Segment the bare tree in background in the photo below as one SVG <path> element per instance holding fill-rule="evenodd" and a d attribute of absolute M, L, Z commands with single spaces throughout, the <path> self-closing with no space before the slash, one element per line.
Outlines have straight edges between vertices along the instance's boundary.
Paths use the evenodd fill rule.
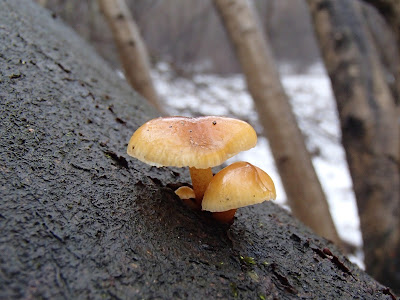
<path fill-rule="evenodd" d="M 158 96 L 152 81 L 150 73 L 150 66 L 147 51 L 144 42 L 124 0 L 98 0 L 99 5 L 101 10 L 105 16 L 112 30 L 124 71 L 127 79 L 134 89 L 151 103 L 161 112 L 162 109 L 159 103 Z"/>
<path fill-rule="evenodd" d="M 387 80 L 386 80 L 391 90 L 394 99 L 397 106 L 400 106 L 400 53 L 399 49 L 400 45 L 397 40 L 397 38 L 393 29 L 378 11 L 371 5 L 363 3 L 363 14 L 369 31 L 371 35 L 376 49 L 381 61 Z"/>
<path fill-rule="evenodd" d="M 400 1 L 396 0 L 363 0 L 363 1 L 372 5 L 378 10 L 385 19 L 387 22 L 391 27 L 396 35 L 398 48 L 400 51 Z"/>
<path fill-rule="evenodd" d="M 343 143 L 346 153 L 354 186 L 360 218 L 364 247 L 365 260 L 367 271 L 377 279 L 399 291 L 400 283 L 400 242 L 399 147 L 399 129 L 395 103 L 384 77 L 380 62 L 362 15 L 362 9 L 359 1 L 339 0 L 308 0 L 317 36 L 325 63 L 331 80 L 337 104 L 342 129 Z"/>
<path fill-rule="evenodd" d="M 47 3 L 47 0 L 37 0 L 38 4 L 44 7 L 46 7 Z"/>
<path fill-rule="evenodd" d="M 376 45 L 380 48 L 378 49 L 382 54 L 383 61 L 389 70 L 395 81 L 390 85 L 393 92 L 394 99 L 397 105 L 397 111 L 400 120 L 400 1 L 396 0 L 364 0 L 364 2 L 368 3 L 375 7 L 385 20 L 392 30 L 395 36 L 397 47 L 397 55 L 393 55 L 392 53 L 386 53 L 388 52 L 384 45 Z M 399 150 L 400 153 L 400 147 Z"/>
<path fill-rule="evenodd" d="M 265 130 L 267 136 L 288 197 L 293 214 L 319 234 L 340 245 L 340 241 L 330 214 L 326 199 L 306 148 L 304 140 L 291 109 L 290 105 L 279 78 L 266 38 L 257 22 L 257 18 L 249 1 L 235 0 L 213 0 L 229 34 L 246 77 L 248 88 L 254 100 L 260 120 Z"/>

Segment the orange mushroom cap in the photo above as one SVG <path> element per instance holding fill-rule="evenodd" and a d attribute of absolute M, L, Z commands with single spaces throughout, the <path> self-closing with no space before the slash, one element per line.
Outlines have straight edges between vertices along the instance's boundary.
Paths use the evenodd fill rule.
<path fill-rule="evenodd" d="M 128 154 L 148 164 L 159 167 L 164 166 L 171 166 L 182 167 L 186 166 L 204 169 L 222 164 L 224 161 L 242 151 L 247 150 L 255 146 L 257 141 L 256 133 L 252 126 L 243 121 L 232 118 L 213 116 L 195 118 L 185 117 L 169 117 L 153 119 L 149 121 L 136 130 L 129 142 L 127 150 Z"/>
<path fill-rule="evenodd" d="M 195 194 L 192 188 L 191 188 L 187 186 L 182 186 L 175 190 L 175 194 L 179 196 L 180 199 L 186 199 L 195 198 Z"/>
<path fill-rule="evenodd" d="M 207 211 L 216 212 L 221 212 L 263 202 L 267 200 L 271 200 L 276 198 L 276 192 L 274 184 L 270 176 L 265 172 L 259 168 L 247 162 L 236 162 L 223 169 L 214 176 L 205 192 L 202 204 L 202 209 Z"/>

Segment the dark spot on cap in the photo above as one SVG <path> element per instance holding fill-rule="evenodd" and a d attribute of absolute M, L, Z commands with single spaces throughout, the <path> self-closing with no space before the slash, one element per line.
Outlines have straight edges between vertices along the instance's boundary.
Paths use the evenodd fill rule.
<path fill-rule="evenodd" d="M 218 123 L 215 121 L 214 120 L 212 124 L 215 125 Z"/>

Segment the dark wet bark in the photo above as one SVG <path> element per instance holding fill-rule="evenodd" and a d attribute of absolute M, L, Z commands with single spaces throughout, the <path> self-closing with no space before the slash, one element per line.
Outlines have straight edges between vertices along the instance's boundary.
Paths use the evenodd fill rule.
<path fill-rule="evenodd" d="M 208 215 L 191 211 L 182 204 L 166 183 L 189 182 L 188 171 L 152 168 L 126 156 L 125 151 L 128 139 L 134 130 L 145 121 L 156 116 L 153 110 L 107 67 L 105 63 L 76 35 L 48 13 L 27 0 L 1 0 L 0 5 L 0 290 L 0 299 L 32 298 L 59 299 L 230 299 L 291 299 L 300 297 L 318 299 L 391 299 L 390 291 L 348 261 L 332 244 L 316 236 L 272 202 L 238 211 L 236 222 L 230 229 L 215 223 Z"/>

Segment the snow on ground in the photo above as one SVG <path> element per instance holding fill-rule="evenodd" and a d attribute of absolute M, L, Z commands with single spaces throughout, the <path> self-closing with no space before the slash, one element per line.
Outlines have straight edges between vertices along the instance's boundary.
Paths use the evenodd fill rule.
<path fill-rule="evenodd" d="M 357 255 L 348 257 L 363 268 L 362 240 L 359 228 L 359 220 L 350 178 L 344 152 L 340 142 L 340 129 L 329 79 L 322 65 L 318 64 L 311 68 L 306 74 L 292 74 L 286 70 L 281 79 L 290 100 L 300 127 L 306 139 L 307 146 L 313 157 L 313 163 L 328 199 L 332 216 L 342 239 L 358 247 Z M 248 122 L 253 125 L 259 136 L 257 146 L 249 151 L 243 152 L 230 159 L 228 163 L 240 160 L 247 161 L 258 166 L 270 174 L 276 184 L 277 196 L 276 203 L 288 209 L 286 202 L 286 196 L 272 157 L 267 140 L 262 134 L 262 128 L 258 121 L 258 117 L 253 105 L 253 101 L 247 91 L 243 75 L 220 76 L 209 74 L 200 74 L 187 78 L 175 77 L 166 63 L 159 63 L 153 73 L 156 86 L 168 113 L 172 115 L 190 116 L 207 115 L 220 115 L 237 117 Z"/>

